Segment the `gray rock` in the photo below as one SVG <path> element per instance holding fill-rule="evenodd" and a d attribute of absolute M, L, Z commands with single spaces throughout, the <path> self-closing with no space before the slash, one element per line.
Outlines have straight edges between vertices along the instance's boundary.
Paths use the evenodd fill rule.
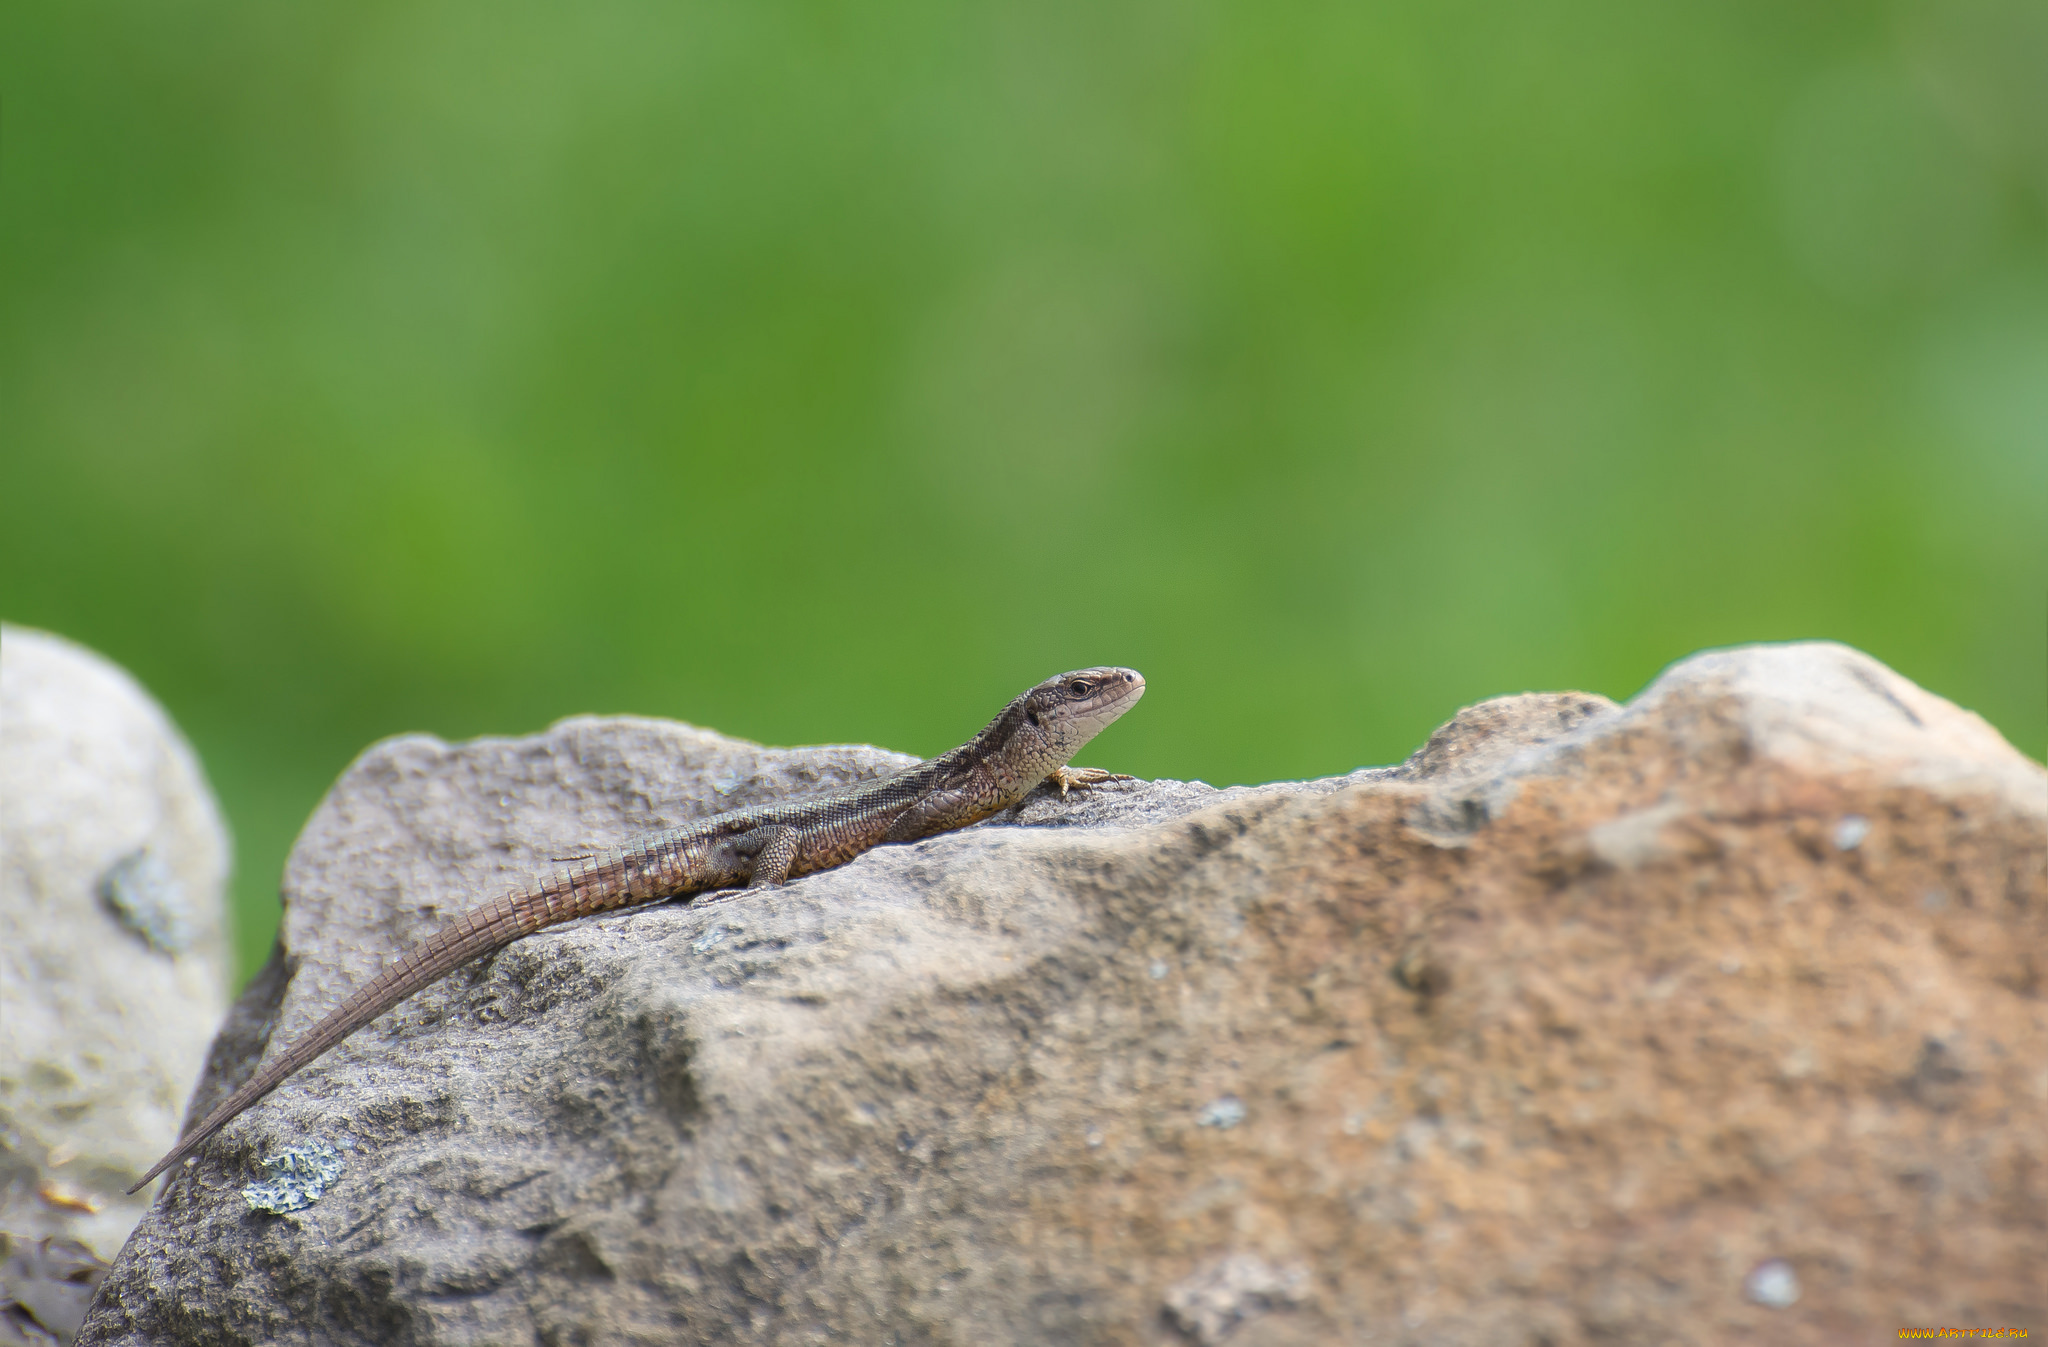
<path fill-rule="evenodd" d="M 48 1237 L 79 1240 L 104 1255 L 117 1250 L 148 1204 L 121 1191 L 176 1135 L 181 1109 L 226 1003 L 223 892 L 230 850 L 220 816 L 192 752 L 162 711 L 126 673 L 89 651 L 44 632 L 0 627 L 0 1007 L 0 1225 L 26 1250 Z"/>
<path fill-rule="evenodd" d="M 2038 1322 L 2048 1143 L 2038 1124 L 2048 776 L 1982 723 L 1843 646 L 1812 644 L 1710 653 L 1677 665 L 1625 708 L 1579 693 L 1508 698 L 1464 711 L 1409 763 L 1324 781 L 1228 789 L 1161 781 L 1028 801 L 1006 816 L 765 892 L 605 916 L 531 937 L 404 1004 L 246 1113 L 167 1186 L 100 1290 L 82 1342 L 1185 1343 L 1720 1341 L 1772 1332 L 1866 1336 L 1916 1322 Z M 660 721 L 576 719 L 528 740 L 391 740 L 364 753 L 311 819 L 286 871 L 287 916 L 278 957 L 233 1016 L 198 1107 L 323 1013 L 407 941 L 558 858 L 730 806 L 854 780 L 906 761 L 871 749 L 767 750 Z M 308 1206 L 274 1215 L 244 1197 L 265 1159 L 326 1146 L 341 1169 Z M 1798 1270 L 1798 1303 L 1770 1308 L 1743 1293 L 1745 1272 L 1770 1257 Z M 1847 816 L 1868 824 L 1853 850 L 1833 841 Z"/>
<path fill-rule="evenodd" d="M 93 1295 L 109 1268 L 83 1241 L 50 1235 L 30 1243 L 0 1231 L 0 1347 L 41 1347 L 72 1342 Z"/>

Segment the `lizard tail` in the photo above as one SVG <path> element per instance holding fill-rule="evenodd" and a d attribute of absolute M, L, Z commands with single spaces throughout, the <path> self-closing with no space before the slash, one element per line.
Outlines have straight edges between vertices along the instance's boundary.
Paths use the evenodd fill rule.
<path fill-rule="evenodd" d="M 617 858 L 608 858 L 533 889 L 509 894 L 467 912 L 410 950 L 260 1069 L 193 1128 L 127 1192 L 135 1193 L 195 1149 L 277 1085 L 394 1006 L 467 963 L 547 926 L 646 899 L 619 882 Z"/>

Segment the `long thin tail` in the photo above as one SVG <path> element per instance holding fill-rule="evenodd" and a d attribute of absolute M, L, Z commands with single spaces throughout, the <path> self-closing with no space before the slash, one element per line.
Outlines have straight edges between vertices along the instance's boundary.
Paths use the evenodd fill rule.
<path fill-rule="evenodd" d="M 471 910 L 405 952 L 400 959 L 355 993 L 224 1100 L 127 1191 L 131 1195 L 184 1158 L 236 1116 L 303 1067 L 394 1006 L 467 963 L 545 927 L 655 897 L 627 857 L 614 853 L 533 889 L 512 893 Z"/>

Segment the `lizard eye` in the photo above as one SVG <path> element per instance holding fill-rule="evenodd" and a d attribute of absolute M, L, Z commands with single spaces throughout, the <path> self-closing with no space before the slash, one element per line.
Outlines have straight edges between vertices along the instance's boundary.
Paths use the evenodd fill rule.
<path fill-rule="evenodd" d="M 1085 696 L 1092 690 L 1090 684 L 1084 681 L 1077 680 L 1069 685 L 1068 691 L 1075 696 Z"/>

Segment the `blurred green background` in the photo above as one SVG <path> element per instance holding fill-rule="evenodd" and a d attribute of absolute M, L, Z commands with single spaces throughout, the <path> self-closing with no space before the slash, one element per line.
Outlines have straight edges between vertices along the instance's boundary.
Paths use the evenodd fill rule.
<path fill-rule="evenodd" d="M 0 612 L 87 642 L 135 671 L 196 741 L 237 832 L 240 973 L 268 949 L 284 852 L 327 783 L 369 741 L 401 731 L 521 733 L 583 711 L 665 714 L 773 743 L 864 740 L 924 753 L 957 743 L 1022 686 L 1083 662 L 1139 666 L 1151 695 L 1082 760 L 1220 783 L 1328 773 L 1402 757 L 1462 704 L 1507 691 L 1580 687 L 1626 698 L 1675 657 L 1716 644 L 1824 635 L 1853 643 L 1990 719 L 2032 755 L 2048 736 L 2048 6 L 2034 0 L 1646 5 L 1637 0 L 1488 0 L 1276 5 L 1135 0 L 934 2 L 86 3 L 0 11 L 0 431 L 5 459 Z"/>

